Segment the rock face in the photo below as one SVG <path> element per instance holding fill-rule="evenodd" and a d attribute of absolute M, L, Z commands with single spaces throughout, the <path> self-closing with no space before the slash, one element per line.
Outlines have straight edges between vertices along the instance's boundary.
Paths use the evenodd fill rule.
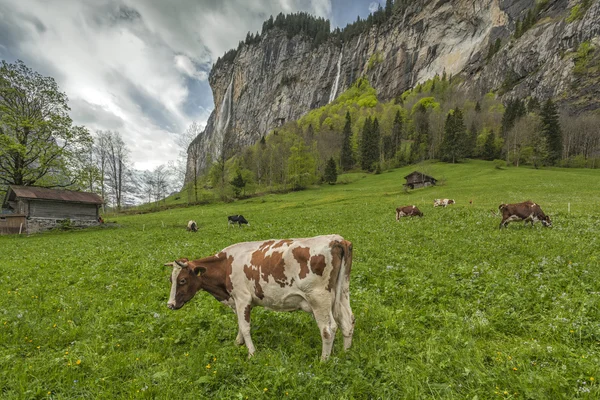
<path fill-rule="evenodd" d="M 548 0 L 536 24 L 517 40 L 512 37 L 516 21 L 536 5 L 536 0 L 423 0 L 414 2 L 402 15 L 395 15 L 384 24 L 377 26 L 345 43 L 339 44 L 331 40 L 314 49 L 311 40 L 301 35 L 289 38 L 279 29 L 269 30 L 257 44 L 241 46 L 233 62 L 222 63 L 211 71 L 209 81 L 213 91 L 215 106 L 203 133 L 199 135 L 192 145 L 201 147 L 203 156 L 198 164 L 201 171 L 220 155 L 225 145 L 237 147 L 253 144 L 270 131 L 286 122 L 297 119 L 309 111 L 331 102 L 360 76 L 366 76 L 382 101 L 390 100 L 418 83 L 443 73 L 464 78 L 461 85 L 477 97 L 493 89 L 506 97 L 534 95 L 543 100 L 549 98 L 567 99 L 574 90 L 573 59 L 571 55 L 583 41 L 598 43 L 600 30 L 600 1 L 594 0 L 582 17 L 570 23 L 566 21 L 569 10 L 584 0 Z M 487 59 L 488 49 L 500 37 L 503 46 L 491 59 Z"/>

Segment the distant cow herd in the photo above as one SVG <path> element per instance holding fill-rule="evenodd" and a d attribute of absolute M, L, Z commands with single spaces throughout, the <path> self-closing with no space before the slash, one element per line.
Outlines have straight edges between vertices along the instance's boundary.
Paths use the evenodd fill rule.
<path fill-rule="evenodd" d="M 262 307 L 277 311 L 291 311 L 302 310 L 311 314 L 315 320 L 320 332 L 322 343 L 321 359 L 326 360 L 330 356 L 338 327 L 342 332 L 345 351 L 351 346 L 355 322 L 349 299 L 349 285 L 352 262 L 352 243 L 337 234 L 301 239 L 278 239 L 234 244 L 209 257 L 193 260 L 181 258 L 163 265 L 172 267 L 170 296 L 166 306 L 176 311 L 192 299 L 198 291 L 205 290 L 223 304 L 230 307 L 237 317 L 238 327 L 236 343 L 247 346 L 249 357 L 256 351 L 250 334 L 250 315 L 253 307 Z M 520 203 L 499 205 L 499 210 L 502 216 L 500 228 L 506 227 L 510 221 L 523 221 L 532 225 L 538 220 L 546 227 L 552 227 L 551 221 L 538 204 L 530 201 Z M 402 217 L 423 217 L 423 213 L 414 205 L 396 208 L 396 221 Z M 241 215 L 227 216 L 228 227 L 236 224 L 240 227 L 250 223 Z M 434 207 L 445 207 L 457 203 L 452 199 L 434 199 Z M 189 232 L 198 232 L 198 224 L 191 219 L 186 226 Z"/>
<path fill-rule="evenodd" d="M 533 226 L 535 222 L 540 221 L 544 227 L 551 227 L 552 223 L 549 216 L 545 214 L 537 203 L 530 200 L 521 203 L 509 204 L 502 204 L 498 207 L 502 216 L 502 220 L 499 227 L 506 228 L 509 222 L 518 221 L 524 221 L 526 225 L 529 222 Z M 396 208 L 396 220 L 399 221 L 401 217 L 407 217 L 415 216 L 422 217 L 423 213 L 414 205 Z M 452 199 L 434 199 L 434 207 L 446 207 L 456 202 Z M 468 202 L 472 205 L 472 199 Z"/>

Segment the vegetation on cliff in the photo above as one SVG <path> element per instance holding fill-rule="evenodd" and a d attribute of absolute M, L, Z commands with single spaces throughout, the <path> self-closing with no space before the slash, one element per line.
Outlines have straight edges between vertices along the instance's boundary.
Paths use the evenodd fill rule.
<path fill-rule="evenodd" d="M 331 180 L 331 159 L 335 160 L 337 171 L 361 170 L 369 172 L 385 170 L 428 160 L 438 160 L 454 163 L 470 158 L 497 160 L 504 165 L 541 167 L 550 165 L 600 168 L 600 135 L 595 127 L 600 123 L 600 116 L 593 114 L 575 117 L 560 113 L 554 103 L 550 100 L 541 105 L 537 98 L 511 99 L 504 105 L 493 92 L 479 99 L 469 98 L 459 87 L 459 81 L 443 74 L 418 85 L 388 102 L 379 101 L 375 90 L 365 78 L 360 78 L 334 101 L 274 130 L 255 145 L 229 152 L 233 156 L 223 163 L 213 166 L 201 183 L 206 190 L 216 189 L 220 198 L 238 197 L 240 191 L 233 193 L 233 187 L 222 186 L 215 177 L 228 176 L 230 180 L 241 174 L 246 181 L 245 193 L 301 189 L 311 185 Z"/>

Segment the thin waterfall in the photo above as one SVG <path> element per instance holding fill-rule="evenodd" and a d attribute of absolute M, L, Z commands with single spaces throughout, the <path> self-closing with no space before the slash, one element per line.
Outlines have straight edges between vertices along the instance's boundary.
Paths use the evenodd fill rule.
<path fill-rule="evenodd" d="M 228 127 L 230 120 L 232 104 L 233 80 L 233 73 L 231 79 L 231 80 L 228 86 L 222 102 L 221 108 L 216 128 L 216 132 L 220 133 Z"/>
<path fill-rule="evenodd" d="M 343 53 L 343 46 L 341 49 L 339 58 L 337 64 L 337 74 L 330 94 L 329 103 L 330 103 L 336 98 L 341 70 L 341 64 Z"/>

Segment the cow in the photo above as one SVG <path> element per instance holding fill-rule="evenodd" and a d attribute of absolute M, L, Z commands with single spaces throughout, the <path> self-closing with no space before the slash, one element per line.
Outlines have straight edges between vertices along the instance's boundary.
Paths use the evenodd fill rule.
<path fill-rule="evenodd" d="M 396 208 L 396 220 L 399 221 L 400 217 L 409 216 L 418 216 L 422 218 L 423 214 L 416 206 L 412 205 L 413 206 L 408 206 L 400 207 Z"/>
<path fill-rule="evenodd" d="M 521 203 L 509 204 L 500 204 L 499 209 L 502 214 L 502 220 L 499 227 L 500 229 L 504 227 L 506 228 L 509 222 L 523 220 L 525 225 L 530 221 L 532 228 L 536 221 L 540 220 L 544 227 L 552 227 L 552 223 L 549 216 L 545 215 L 540 206 L 529 200 Z"/>
<path fill-rule="evenodd" d="M 256 352 L 250 334 L 250 314 L 253 307 L 260 306 L 277 311 L 291 311 L 302 310 L 310 313 L 314 316 L 322 338 L 322 361 L 327 360 L 331 353 L 337 328 L 341 328 L 344 340 L 344 349 L 348 350 L 351 346 L 355 321 L 349 302 L 349 283 L 352 260 L 352 244 L 339 235 L 328 235 L 301 239 L 282 239 L 239 243 L 227 247 L 215 255 L 191 261 L 184 258 L 163 265 L 172 267 L 170 296 L 167 305 L 171 310 L 177 310 L 192 299 L 199 290 L 206 291 L 222 303 L 232 308 L 237 317 L 239 329 L 236 340 L 237 344 L 247 346 L 249 358 Z"/>
<path fill-rule="evenodd" d="M 436 207 L 441 206 L 446 207 L 451 204 L 455 204 L 455 201 L 452 199 L 435 199 L 434 202 L 434 207 Z"/>
<path fill-rule="evenodd" d="M 198 231 L 198 226 L 196 222 L 192 220 L 190 220 L 187 225 L 187 231 L 196 232 Z"/>
<path fill-rule="evenodd" d="M 246 224 L 246 225 L 250 226 L 249 222 L 241 215 L 231 215 L 233 216 L 228 216 L 228 227 L 232 225 L 238 224 L 238 227 L 241 227 L 242 224 Z"/>

